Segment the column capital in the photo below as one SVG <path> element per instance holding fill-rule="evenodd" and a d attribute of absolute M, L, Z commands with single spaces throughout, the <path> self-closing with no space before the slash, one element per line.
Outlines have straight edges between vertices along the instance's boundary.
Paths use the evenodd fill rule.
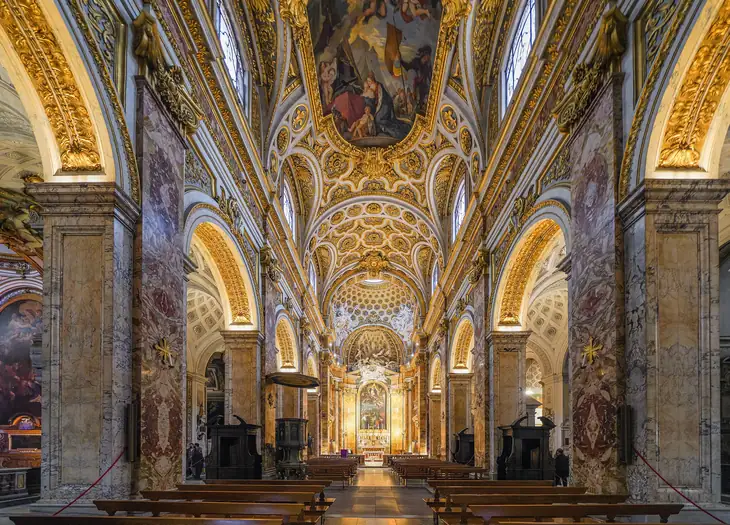
<path fill-rule="evenodd" d="M 452 383 L 468 382 L 473 377 L 474 373 L 456 373 L 450 372 L 448 376 Z"/>
<path fill-rule="evenodd" d="M 114 215 L 128 230 L 133 231 L 137 219 L 140 213 L 139 207 L 133 201 L 115 182 L 100 182 L 98 183 L 43 183 L 29 184 L 26 189 L 27 193 L 35 199 L 42 207 L 42 216 L 101 216 Z"/>
<path fill-rule="evenodd" d="M 645 179 L 623 202 L 619 207 L 619 213 L 624 229 L 647 213 L 674 213 L 678 212 L 713 213 L 718 212 L 718 205 L 730 191 L 730 179 Z"/>
<path fill-rule="evenodd" d="M 501 351 L 516 351 L 525 347 L 528 340 L 533 331 L 494 331 L 487 334 L 486 338 L 487 344 Z"/>
<path fill-rule="evenodd" d="M 225 346 L 233 348 L 238 347 L 256 345 L 261 345 L 264 341 L 264 337 L 263 333 L 256 331 L 221 330 L 219 333 L 223 338 Z"/>

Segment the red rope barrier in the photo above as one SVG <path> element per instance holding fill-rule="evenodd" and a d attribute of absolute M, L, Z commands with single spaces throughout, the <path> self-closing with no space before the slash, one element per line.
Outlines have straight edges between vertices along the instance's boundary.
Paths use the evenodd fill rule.
<path fill-rule="evenodd" d="M 683 498 L 698 509 L 706 514 L 720 523 L 724 525 L 729 525 L 719 518 L 708 511 L 701 507 L 691 499 L 685 495 L 671 484 L 638 452 L 634 446 L 633 449 L 636 454 L 652 471 L 656 475 L 667 485 Z"/>
<path fill-rule="evenodd" d="M 70 507 L 89 492 L 92 489 L 110 472 L 123 456 L 126 450 L 122 450 L 122 451 L 114 461 L 98 479 L 84 491 L 72 501 L 62 508 L 53 514 L 53 516 L 57 516 L 65 510 Z"/>

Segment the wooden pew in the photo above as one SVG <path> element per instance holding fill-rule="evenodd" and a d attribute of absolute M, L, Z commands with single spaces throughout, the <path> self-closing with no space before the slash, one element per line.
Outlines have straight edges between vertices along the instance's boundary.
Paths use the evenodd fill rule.
<path fill-rule="evenodd" d="M 46 515 L 31 515 L 10 516 L 11 521 L 17 525 L 150 525 L 282 525 L 282 519 L 254 519 L 220 518 L 165 517 L 111 516 L 66 515 L 53 517 Z M 290 520 L 290 524 L 296 523 Z"/>
<path fill-rule="evenodd" d="M 126 512 L 151 513 L 155 518 L 162 513 L 189 515 L 196 517 L 203 515 L 219 515 L 225 517 L 239 516 L 250 518 L 277 516 L 281 518 L 283 523 L 288 523 L 293 520 L 300 522 L 317 522 L 327 509 L 323 507 L 306 507 L 301 504 L 287 503 L 211 502 L 128 500 L 93 500 L 94 505 L 100 510 L 106 512 L 111 516 L 118 512 Z"/>
<path fill-rule="evenodd" d="M 286 485 L 323 485 L 326 487 L 330 486 L 331 482 L 324 480 L 284 480 L 274 479 L 270 480 L 258 479 L 245 480 L 241 479 L 208 479 L 203 481 L 207 485 L 229 484 L 232 485 L 269 485 L 273 486 Z M 200 486 L 200 484 L 188 484 L 192 486 Z"/>
<path fill-rule="evenodd" d="M 486 486 L 490 485 L 507 486 L 513 485 L 518 486 L 546 486 L 550 487 L 554 486 L 554 482 L 551 480 L 500 480 L 480 479 L 476 480 L 472 479 L 468 480 L 460 480 L 456 481 L 452 480 L 434 479 L 428 479 L 427 482 L 432 488 L 436 488 L 440 486 Z"/>
<path fill-rule="evenodd" d="M 462 465 L 440 465 L 431 468 L 429 479 L 472 479 L 470 475 L 474 474 L 474 479 L 479 480 L 488 475 L 489 469 L 473 467 Z"/>
<path fill-rule="evenodd" d="M 447 498 L 452 495 L 457 494 L 540 494 L 544 495 L 555 494 L 582 494 L 586 492 L 586 488 L 577 486 L 565 487 L 522 485 L 508 485 L 504 486 L 496 485 L 475 486 L 448 485 L 436 487 L 433 499 L 437 502 L 442 498 Z"/>
<path fill-rule="evenodd" d="M 314 458 L 306 463 L 307 478 L 311 480 L 319 480 L 323 479 L 332 480 L 341 480 L 344 488 L 357 473 L 358 464 L 356 460 L 346 459 L 338 459 Z"/>
<path fill-rule="evenodd" d="M 335 502 L 334 498 L 318 498 L 318 493 L 314 491 L 290 492 L 262 492 L 222 491 L 202 490 L 198 491 L 190 490 L 180 491 L 141 491 L 141 495 L 145 498 L 152 501 L 169 500 L 236 502 L 294 503 L 324 507 L 328 508 Z"/>
<path fill-rule="evenodd" d="M 301 484 L 295 481 L 291 481 L 298 484 L 285 485 L 281 484 L 272 485 L 268 484 L 249 484 L 245 485 L 233 484 L 209 484 L 205 485 L 197 484 L 178 484 L 177 489 L 181 491 L 203 491 L 234 492 L 238 491 L 247 492 L 277 492 L 281 493 L 314 491 L 319 493 L 321 499 L 325 499 L 324 489 L 331 484 L 331 480 L 318 480 L 314 483 L 310 480 L 306 480 L 308 484 Z"/>
<path fill-rule="evenodd" d="M 608 522 L 615 522 L 616 516 L 659 516 L 661 523 L 667 523 L 670 516 L 678 514 L 685 505 L 679 504 L 608 504 L 544 505 L 539 504 L 531 505 L 469 505 L 468 509 L 474 517 L 481 518 L 483 522 L 491 524 L 495 518 L 528 518 L 533 519 L 556 518 L 570 518 L 574 520 L 599 516 L 606 516 Z M 446 520 L 449 525 L 456 523 L 469 523 L 467 514 L 462 514 L 461 518 L 456 522 L 452 520 Z"/>

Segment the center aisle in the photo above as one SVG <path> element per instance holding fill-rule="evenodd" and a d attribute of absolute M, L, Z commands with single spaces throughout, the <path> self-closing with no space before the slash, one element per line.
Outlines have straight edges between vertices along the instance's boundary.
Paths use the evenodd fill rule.
<path fill-rule="evenodd" d="M 431 511 L 422 499 L 432 496 L 425 488 L 416 486 L 398 487 L 396 477 L 389 468 L 360 468 L 354 485 L 343 489 L 332 486 L 327 491 L 327 496 L 336 498 L 335 502 L 327 513 L 325 522 L 329 525 L 428 525 L 433 523 Z"/>

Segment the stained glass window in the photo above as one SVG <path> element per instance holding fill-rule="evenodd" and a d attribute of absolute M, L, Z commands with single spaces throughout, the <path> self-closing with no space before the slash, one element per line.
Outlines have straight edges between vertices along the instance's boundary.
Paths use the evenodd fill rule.
<path fill-rule="evenodd" d="M 452 237 L 454 240 L 457 236 L 464 219 L 466 208 L 466 203 L 465 182 L 462 181 L 456 194 L 453 212 L 453 226 Z"/>
<path fill-rule="evenodd" d="M 536 0 L 527 0 L 518 20 L 517 24 L 517 28 L 512 40 L 508 53 L 504 73 L 505 107 L 509 104 L 522 74 L 535 38 L 537 30 L 537 17 Z"/>
<path fill-rule="evenodd" d="M 233 86 L 233 88 L 246 114 L 248 114 L 250 98 L 249 79 L 249 72 L 245 69 L 241 55 L 240 48 L 234 32 L 231 18 L 223 0 L 217 0 L 216 9 L 216 26 L 223 53 L 223 60 Z"/>
<path fill-rule="evenodd" d="M 296 236 L 296 220 L 292 197 L 291 192 L 288 186 L 289 185 L 285 185 L 282 194 L 281 203 L 286 220 L 291 230 L 294 238 Z"/>

